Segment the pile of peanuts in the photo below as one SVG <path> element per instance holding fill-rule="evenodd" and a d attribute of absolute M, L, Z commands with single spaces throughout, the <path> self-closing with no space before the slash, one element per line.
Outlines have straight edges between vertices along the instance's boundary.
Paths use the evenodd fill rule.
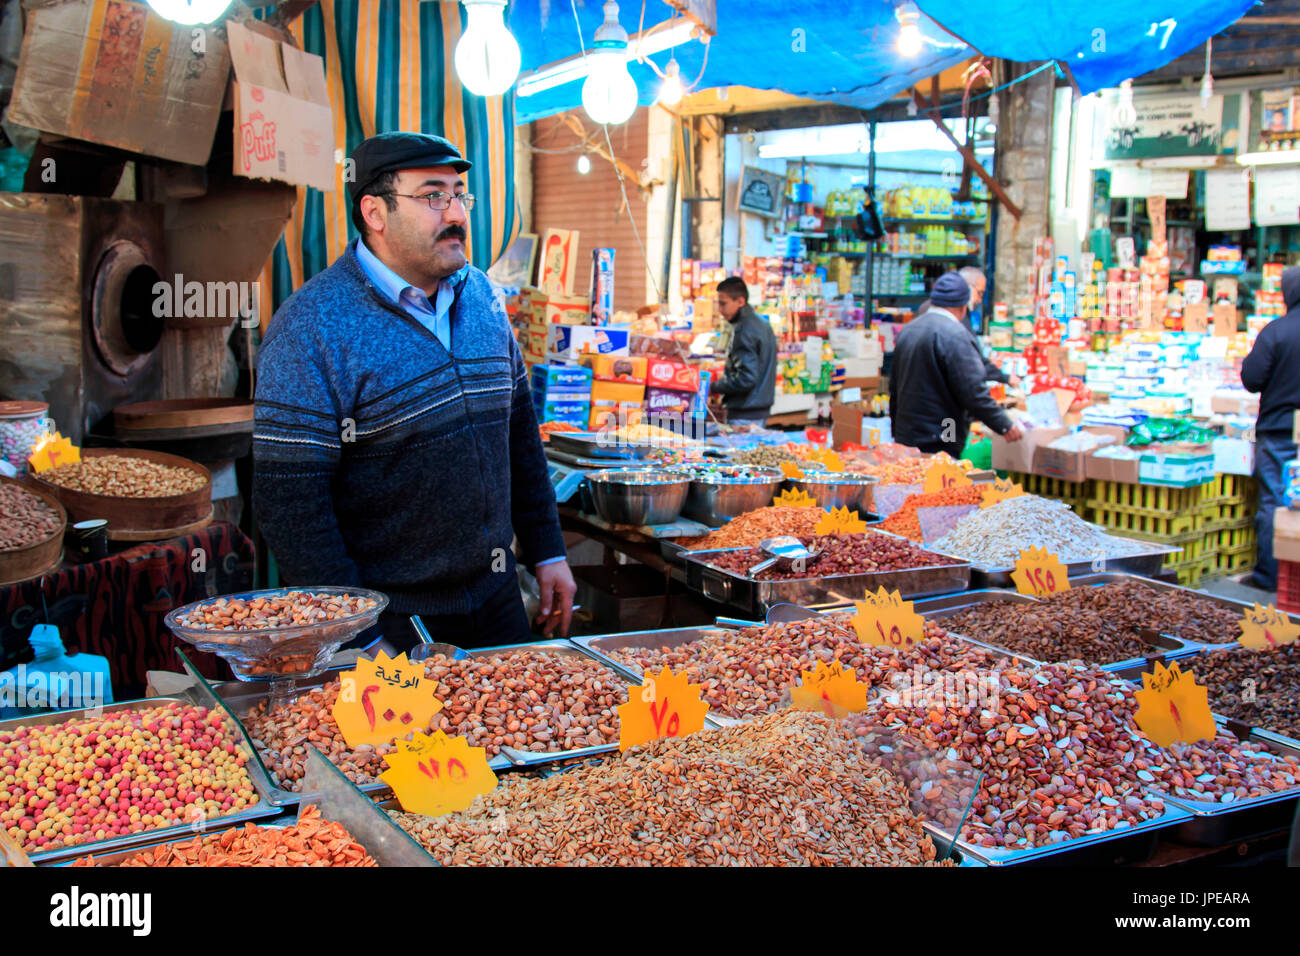
<path fill-rule="evenodd" d="M 241 829 L 233 829 L 196 838 L 191 841 L 163 844 L 139 853 L 113 865 L 121 867 L 275 867 L 315 866 L 334 867 L 374 867 L 378 864 L 341 824 L 324 820 L 315 805 L 305 805 L 295 824 L 279 829 L 250 824 Z M 75 867 L 103 866 L 92 857 L 82 857 L 74 863 Z"/>
<path fill-rule="evenodd" d="M 543 650 L 523 650 L 459 660 L 436 655 L 425 660 L 425 676 L 438 682 L 435 694 L 445 707 L 431 722 L 431 728 L 466 738 L 470 746 L 486 748 L 489 759 L 499 754 L 502 746 L 530 752 L 555 753 L 584 747 L 617 744 L 619 736 L 618 706 L 628 701 L 627 683 L 594 660 L 576 655 L 549 653 Z M 243 721 L 266 763 L 283 788 L 296 790 L 305 771 L 306 747 L 316 746 L 355 783 L 373 783 L 384 768 L 382 758 L 393 751 L 391 744 L 348 749 L 331 711 L 341 689 L 337 679 L 299 696 L 291 705 L 267 713 L 267 702 L 260 703 Z"/>
<path fill-rule="evenodd" d="M 1273 650 L 1261 651 L 1235 648 L 1218 650 L 1197 656 L 1185 665 L 1194 672 L 1197 682 L 1207 686 L 1211 711 L 1246 722 L 1250 725 L 1300 739 L 1300 643 L 1293 643 Z"/>
<path fill-rule="evenodd" d="M 967 486 L 947 488 L 938 492 L 914 494 L 908 496 L 901 507 L 880 524 L 881 530 L 904 536 L 918 542 L 922 540 L 922 532 L 917 513 L 919 508 L 941 507 L 965 505 L 979 505 L 982 499 L 981 489 L 979 485 L 972 484 Z"/>
<path fill-rule="evenodd" d="M 1144 772 L 1151 774 L 1160 788 L 1176 798 L 1205 803 L 1223 804 L 1289 790 L 1300 786 L 1300 761 L 1294 756 L 1275 753 L 1267 745 L 1254 741 L 1242 741 L 1226 729 L 1220 728 L 1214 741 L 1176 744 L 1164 749 L 1152 747 L 1149 755 L 1134 760 L 1140 775 Z"/>
<path fill-rule="evenodd" d="M 177 623 L 188 628 L 209 631 L 245 631 L 333 622 L 356 616 L 374 608 L 377 601 L 368 597 L 299 591 L 290 591 L 285 593 L 248 599 L 223 597 L 198 605 L 185 614 L 178 616 Z"/>
<path fill-rule="evenodd" d="M 218 710 L 176 703 L 140 710 L 118 711 L 96 718 L 80 717 L 52 725 L 25 725 L 0 733 L 0 828 L 30 853 L 226 815 L 259 802 L 245 768 L 248 756 L 238 743 L 239 735 Z"/>
<path fill-rule="evenodd" d="M 905 539 L 869 532 L 863 533 L 814 536 L 799 536 L 802 543 L 811 550 L 820 550 L 818 557 L 807 562 L 803 569 L 778 570 L 777 566 L 770 567 L 753 576 L 756 581 L 792 580 L 839 575 L 858 574 L 950 565 L 958 563 L 955 559 L 924 550 Z M 747 576 L 749 569 L 766 558 L 758 548 L 752 548 L 713 555 L 707 563 L 721 569 Z"/>
<path fill-rule="evenodd" d="M 697 537 L 677 539 L 680 544 L 691 550 L 717 549 L 756 546 L 766 539 L 782 535 L 812 535 L 816 526 L 827 514 L 822 508 L 814 507 L 766 506 L 740 515 L 709 534 Z"/>
<path fill-rule="evenodd" d="M 1095 587 L 1079 587 L 1050 595 L 1044 599 L 1058 606 L 1086 609 L 1100 614 L 1114 630 L 1135 635 L 1144 628 L 1190 640 L 1211 643 L 1228 643 L 1240 637 L 1241 611 L 1189 593 L 1154 588 L 1137 581 L 1118 581 Z"/>
<path fill-rule="evenodd" d="M 461 813 L 435 817 L 395 812 L 392 817 L 444 865 L 638 865 L 642 866 L 921 865 L 933 862 L 937 851 L 909 806 L 906 790 L 890 772 L 862 762 L 859 749 L 843 727 L 819 715 L 786 711 L 743 726 L 657 740 L 621 756 L 542 779 L 507 779 Z"/>
<path fill-rule="evenodd" d="M 41 473 L 41 478 L 59 486 L 86 493 L 115 497 L 138 498 L 170 497 L 198 490 L 206 484 L 203 475 L 189 468 L 170 466 L 147 459 L 105 454 L 49 469 Z"/>
<path fill-rule="evenodd" d="M 46 540 L 59 531 L 62 523 L 58 511 L 37 496 L 15 485 L 4 483 L 0 485 L 0 551 L 18 550 Z"/>

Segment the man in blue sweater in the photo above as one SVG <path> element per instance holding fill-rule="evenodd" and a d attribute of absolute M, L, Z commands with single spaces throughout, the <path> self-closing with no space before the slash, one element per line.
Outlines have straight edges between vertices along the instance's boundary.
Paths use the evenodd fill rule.
<path fill-rule="evenodd" d="M 529 640 L 531 630 L 518 589 L 512 538 L 539 580 L 545 631 L 567 634 L 576 584 L 569 569 L 524 364 L 503 308 L 484 273 L 468 264 L 465 248 L 467 213 L 474 203 L 461 176 L 472 165 L 441 136 L 388 132 L 364 141 L 353 154 L 352 218 L 362 237 L 281 305 L 270 323 L 259 354 L 254 443 L 254 502 L 259 524 L 286 581 L 295 585 L 351 585 L 379 589 L 391 599 L 380 630 L 396 649 L 415 643 L 409 615 L 420 614 L 435 639 L 473 648 Z"/>

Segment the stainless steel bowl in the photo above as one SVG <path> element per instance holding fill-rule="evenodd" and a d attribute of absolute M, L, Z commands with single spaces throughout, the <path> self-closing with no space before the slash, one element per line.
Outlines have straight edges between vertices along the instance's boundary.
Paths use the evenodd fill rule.
<path fill-rule="evenodd" d="M 801 479 L 785 479 L 790 487 L 808 493 L 823 510 L 835 507 L 844 507 L 864 513 L 874 511 L 874 486 L 879 480 L 874 476 L 846 473 L 826 473 L 813 476 L 807 474 Z"/>
<path fill-rule="evenodd" d="M 659 471 L 644 469 L 616 469 L 594 472 L 587 477 L 598 516 L 613 524 L 650 525 L 670 523 L 679 517 L 690 486 L 690 476 L 684 473 Z"/>
<path fill-rule="evenodd" d="M 769 505 L 780 487 L 784 477 L 779 470 L 770 468 L 753 468 L 748 477 L 725 477 L 703 471 L 691 471 L 692 479 L 683 510 L 683 515 L 712 527 L 719 527 L 741 514 Z"/>

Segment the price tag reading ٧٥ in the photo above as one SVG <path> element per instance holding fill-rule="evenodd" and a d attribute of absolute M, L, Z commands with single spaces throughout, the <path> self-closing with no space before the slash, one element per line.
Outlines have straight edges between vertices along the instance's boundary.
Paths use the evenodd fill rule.
<path fill-rule="evenodd" d="M 405 653 L 391 659 L 381 650 L 374 660 L 358 659 L 356 669 L 340 675 L 340 693 L 331 711 L 349 748 L 367 745 L 375 746 L 388 743 L 415 731 L 426 731 L 432 719 L 444 706 L 435 695 L 437 682 L 425 678 L 423 663 L 409 661 Z"/>
<path fill-rule="evenodd" d="M 778 506 L 795 507 L 816 507 L 816 501 L 806 492 L 799 490 L 785 490 L 775 498 L 774 504 Z"/>
<path fill-rule="evenodd" d="M 1218 732 L 1209 707 L 1207 687 L 1196 683 L 1192 671 L 1182 671 L 1176 661 L 1166 668 L 1156 660 L 1153 673 L 1142 673 L 1143 689 L 1134 692 L 1140 706 L 1133 716 L 1139 728 L 1158 746 L 1167 747 L 1178 741 L 1193 743 L 1202 740 L 1213 740 Z"/>
<path fill-rule="evenodd" d="M 1021 496 L 1025 494 L 1022 486 L 1018 483 L 1013 483 L 1008 479 L 1000 479 L 990 483 L 984 483 L 981 487 L 981 509 L 986 509 L 1002 501 L 1012 498 Z"/>
<path fill-rule="evenodd" d="M 867 524 L 859 516 L 858 511 L 850 511 L 847 506 L 840 508 L 834 507 L 819 520 L 814 529 L 815 535 L 865 533 Z"/>
<path fill-rule="evenodd" d="M 784 477 L 788 479 L 799 479 L 804 477 L 803 472 L 795 462 L 789 461 L 784 461 L 780 463 L 780 469 Z"/>
<path fill-rule="evenodd" d="M 939 461 L 928 467 L 923 480 L 923 491 L 928 494 L 943 491 L 950 488 L 964 487 L 972 485 L 972 481 L 962 468 L 954 462 Z"/>
<path fill-rule="evenodd" d="M 476 796 L 491 792 L 497 785 L 497 777 L 489 767 L 485 748 L 470 747 L 464 737 L 449 737 L 440 730 L 430 735 L 418 732 L 411 741 L 396 741 L 396 752 L 384 758 L 390 769 L 383 771 L 379 776 L 393 791 L 405 811 L 431 816 L 443 815 L 466 809 Z"/>
<path fill-rule="evenodd" d="M 72 445 L 70 439 L 63 437 L 57 431 L 52 435 L 47 435 L 40 439 L 29 454 L 28 462 L 36 473 L 40 473 L 55 467 L 81 461 L 80 449 Z"/>
<path fill-rule="evenodd" d="M 854 602 L 858 612 L 850 620 L 860 641 L 870 645 L 894 648 L 910 647 L 924 638 L 924 619 L 913 610 L 913 603 L 901 599 L 899 591 L 887 592 L 882 586 L 876 593 L 866 592 L 864 601 Z"/>
<path fill-rule="evenodd" d="M 1300 626 L 1295 623 L 1285 614 L 1279 611 L 1272 605 L 1261 606 L 1257 602 L 1252 609 L 1245 612 L 1239 624 L 1242 634 L 1240 645 L 1253 650 L 1271 650 L 1291 643 L 1300 638 Z"/>
<path fill-rule="evenodd" d="M 697 732 L 702 728 L 709 705 L 700 699 L 701 685 L 690 684 L 685 674 L 675 675 L 665 666 L 658 674 L 645 673 L 641 687 L 629 687 L 629 701 L 618 707 L 620 722 L 620 750 L 625 751 L 632 747 L 664 737 L 678 737 Z"/>
<path fill-rule="evenodd" d="M 1071 589 L 1067 570 L 1056 555 L 1048 552 L 1044 548 L 1032 547 L 1028 549 L 1022 549 L 1011 576 L 1019 593 L 1030 596 L 1040 597 Z"/>
<path fill-rule="evenodd" d="M 866 709 L 868 686 L 858 681 L 855 673 L 837 661 L 831 664 L 819 661 L 814 670 L 802 671 L 802 683 L 790 689 L 791 705 L 794 709 L 825 712 L 827 716 L 837 718 Z"/>

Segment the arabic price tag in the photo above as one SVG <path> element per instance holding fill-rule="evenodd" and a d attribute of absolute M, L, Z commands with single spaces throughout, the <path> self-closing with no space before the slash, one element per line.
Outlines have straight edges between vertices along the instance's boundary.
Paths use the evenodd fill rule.
<path fill-rule="evenodd" d="M 1157 660 L 1154 665 L 1154 673 L 1142 673 L 1143 688 L 1134 694 L 1140 706 L 1133 717 L 1140 730 L 1159 746 L 1167 747 L 1178 741 L 1193 743 L 1202 740 L 1213 740 L 1218 732 L 1209 707 L 1207 687 L 1196 683 L 1192 670 L 1182 671 L 1176 661 L 1167 669 Z"/>
<path fill-rule="evenodd" d="M 390 769 L 383 771 L 379 776 L 393 791 L 405 811 L 431 816 L 443 815 L 466 809 L 477 795 L 490 793 L 497 785 L 497 777 L 489 767 L 485 748 L 470 747 L 464 737 L 449 737 L 439 730 L 430 735 L 418 732 L 411 741 L 396 741 L 397 751 L 384 758 Z"/>
<path fill-rule="evenodd" d="M 432 719 L 444 706 L 435 695 L 437 682 L 425 678 L 423 663 L 409 661 L 405 653 L 391 659 L 382 650 L 374 660 L 358 659 L 356 669 L 340 675 L 341 689 L 332 712 L 346 743 L 352 750 L 362 745 L 374 746 L 388 743 L 415 731 L 426 731 Z"/>
<path fill-rule="evenodd" d="M 629 701 L 618 707 L 620 722 L 620 750 L 625 751 L 632 747 L 664 737 L 680 737 L 696 732 L 703 727 L 704 717 L 710 706 L 700 699 L 701 685 L 689 683 L 685 674 L 675 675 L 665 666 L 658 674 L 645 673 L 642 686 L 629 688 Z"/>
<path fill-rule="evenodd" d="M 58 466 L 80 461 L 80 450 L 71 443 L 69 439 L 62 436 L 57 431 L 52 435 L 44 436 L 33 448 L 28 461 L 35 472 L 39 473 Z"/>
<path fill-rule="evenodd" d="M 822 451 L 818 457 L 821 462 L 825 465 L 826 471 L 833 473 L 840 473 L 844 471 L 844 463 L 841 457 L 837 453 L 829 449 Z"/>
<path fill-rule="evenodd" d="M 866 531 L 866 523 L 859 516 L 858 511 L 850 511 L 847 506 L 840 508 L 833 508 L 822 518 L 818 522 L 814 529 L 815 535 L 863 533 Z"/>
<path fill-rule="evenodd" d="M 1012 482 L 1008 479 L 1000 479 L 990 483 L 981 484 L 981 509 L 986 509 L 1002 501 L 1012 498 L 1021 496 L 1025 494 L 1022 485 Z"/>
<path fill-rule="evenodd" d="M 1019 593 L 1037 597 L 1045 596 L 1070 589 L 1067 570 L 1056 555 L 1048 552 L 1044 548 L 1032 547 L 1028 549 L 1022 549 L 1011 576 Z"/>
<path fill-rule="evenodd" d="M 857 612 L 851 620 L 855 631 L 862 642 L 870 645 L 894 648 L 910 647 L 924 638 L 924 619 L 913 610 L 913 602 L 901 600 L 899 591 L 887 592 L 882 586 L 876 593 L 866 592 L 864 601 L 855 602 Z"/>
<path fill-rule="evenodd" d="M 800 507 L 816 507 L 816 501 L 808 493 L 798 490 L 786 490 L 776 497 L 775 502 L 775 506 Z"/>
<path fill-rule="evenodd" d="M 790 689 L 791 705 L 794 709 L 825 712 L 828 717 L 839 717 L 866 709 L 868 686 L 858 681 L 852 669 L 847 669 L 837 661 L 831 664 L 819 661 L 814 670 L 802 670 L 802 683 Z"/>
<path fill-rule="evenodd" d="M 942 491 L 950 488 L 970 486 L 973 482 L 957 463 L 946 461 L 938 461 L 928 467 L 925 473 L 923 484 L 923 491 L 928 494 Z"/>
<path fill-rule="evenodd" d="M 784 477 L 788 479 L 799 479 L 803 477 L 803 472 L 795 462 L 789 461 L 784 461 L 780 463 L 780 469 Z"/>
<path fill-rule="evenodd" d="M 1300 626 L 1272 605 L 1261 606 L 1257 602 L 1252 609 L 1245 612 L 1239 624 L 1242 632 L 1241 645 L 1253 650 L 1272 650 L 1291 643 L 1300 638 Z"/>

